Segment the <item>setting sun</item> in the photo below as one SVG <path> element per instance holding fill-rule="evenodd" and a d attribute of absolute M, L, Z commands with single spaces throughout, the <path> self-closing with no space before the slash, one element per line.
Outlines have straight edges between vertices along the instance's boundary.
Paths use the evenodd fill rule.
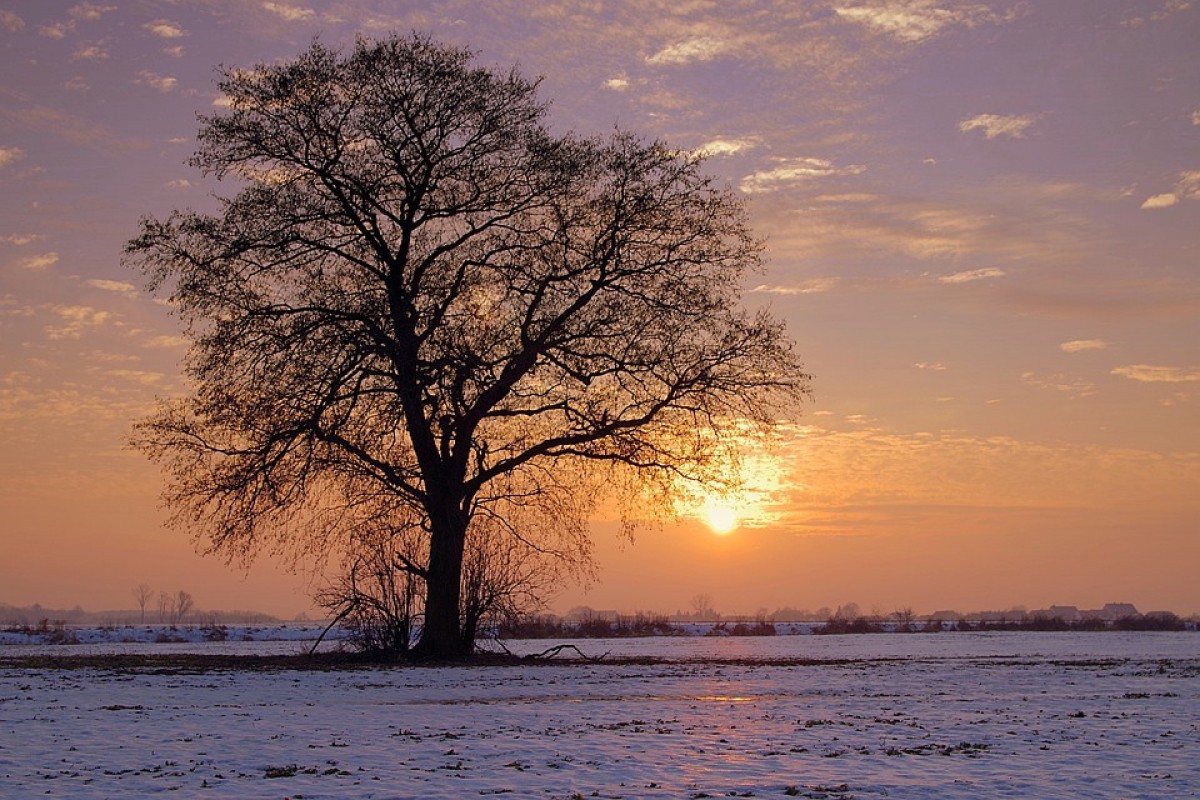
<path fill-rule="evenodd" d="M 740 517 L 736 509 L 727 503 L 711 499 L 700 511 L 701 520 L 717 535 L 727 535 L 737 528 L 740 522 Z"/>

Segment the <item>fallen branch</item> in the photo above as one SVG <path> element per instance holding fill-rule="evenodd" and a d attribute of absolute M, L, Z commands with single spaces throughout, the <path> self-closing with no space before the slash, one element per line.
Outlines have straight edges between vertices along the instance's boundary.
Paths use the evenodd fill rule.
<path fill-rule="evenodd" d="M 574 644 L 561 644 L 550 648 L 540 653 L 527 655 L 522 658 L 527 661 L 549 660 L 555 657 L 565 650 L 574 650 L 577 655 L 583 660 L 589 662 L 598 662 L 602 661 L 609 655 L 611 651 L 607 651 L 602 655 L 595 657 L 589 656 L 584 653 Z"/>

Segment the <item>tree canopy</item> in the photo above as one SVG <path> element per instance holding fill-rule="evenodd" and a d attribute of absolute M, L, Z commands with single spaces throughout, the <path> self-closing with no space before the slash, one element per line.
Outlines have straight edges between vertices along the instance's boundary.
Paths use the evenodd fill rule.
<path fill-rule="evenodd" d="M 595 494 L 588 478 L 615 470 L 669 493 L 678 482 L 713 480 L 715 459 L 734 451 L 748 430 L 766 430 L 808 387 L 783 325 L 766 312 L 742 309 L 739 281 L 762 257 L 739 198 L 704 175 L 698 157 L 619 131 L 602 138 L 553 134 L 535 84 L 518 74 L 477 67 L 472 53 L 414 35 L 360 41 L 346 54 L 315 43 L 291 63 L 225 70 L 219 84 L 229 109 L 202 118 L 194 168 L 237 186 L 214 214 L 182 211 L 144 220 L 125 257 L 176 310 L 192 343 L 185 365 L 193 389 L 138 424 L 133 440 L 168 472 L 167 502 L 216 552 L 246 557 L 265 547 L 320 553 L 362 524 L 407 526 L 423 533 L 428 550 L 405 565 L 426 583 L 420 652 L 450 657 L 468 651 L 461 616 L 463 555 L 469 529 L 477 523 L 559 553 L 581 547 Z"/>

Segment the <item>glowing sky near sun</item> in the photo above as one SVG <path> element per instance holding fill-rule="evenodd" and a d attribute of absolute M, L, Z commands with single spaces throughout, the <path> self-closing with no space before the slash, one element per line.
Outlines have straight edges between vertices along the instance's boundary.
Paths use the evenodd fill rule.
<path fill-rule="evenodd" d="M 1145 609 L 1200 610 L 1200 270 L 1200 3 L 1187 0 L 1062 1 L 838 0 L 465 2 L 154 0 L 65 3 L 0 1 L 0 602 L 128 609 L 135 584 L 191 591 L 201 608 L 251 607 L 288 615 L 308 607 L 306 581 L 263 562 L 246 574 L 195 554 L 186 534 L 162 530 L 155 470 L 122 445 L 130 423 L 159 397 L 180 392 L 184 342 L 173 318 L 120 265 L 120 250 L 142 214 L 212 206 L 214 185 L 185 165 L 195 145 L 195 114 L 220 110 L 213 68 L 290 58 L 315 37 L 342 46 L 361 34 L 416 30 L 478 50 L 480 62 L 538 74 L 556 126 L 588 134 L 620 127 L 710 154 L 709 171 L 744 195 L 755 227 L 768 241 L 769 262 L 745 287 L 748 305 L 769 304 L 787 323 L 814 378 L 815 399 L 782 432 L 741 495 L 700 500 L 692 517 L 620 542 L 608 521 L 596 524 L 600 577 L 590 590 L 567 589 L 554 605 L 675 611 L 703 592 L 723 611 L 860 604 L 864 608 L 965 609 L 1127 600 Z"/>

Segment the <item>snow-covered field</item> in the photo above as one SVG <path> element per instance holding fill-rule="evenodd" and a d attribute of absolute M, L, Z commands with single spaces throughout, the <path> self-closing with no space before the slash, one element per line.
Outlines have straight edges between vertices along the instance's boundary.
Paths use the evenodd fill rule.
<path fill-rule="evenodd" d="M 177 797 L 232 798 L 575 798 L 821 797 L 832 798 L 1175 798 L 1200 796 L 1200 634 L 1080 634 L 958 633 L 933 635 L 797 636 L 733 639 L 691 637 L 576 642 L 587 653 L 669 658 L 650 664 L 587 663 L 449 668 L 346 669 L 335 671 L 183 671 L 176 669 L 0 669 L 0 797 L 132 798 L 175 791 Z M 552 642 L 510 643 L 519 653 L 542 650 Z M 0 659 L 19 648 L 5 644 Z"/>

